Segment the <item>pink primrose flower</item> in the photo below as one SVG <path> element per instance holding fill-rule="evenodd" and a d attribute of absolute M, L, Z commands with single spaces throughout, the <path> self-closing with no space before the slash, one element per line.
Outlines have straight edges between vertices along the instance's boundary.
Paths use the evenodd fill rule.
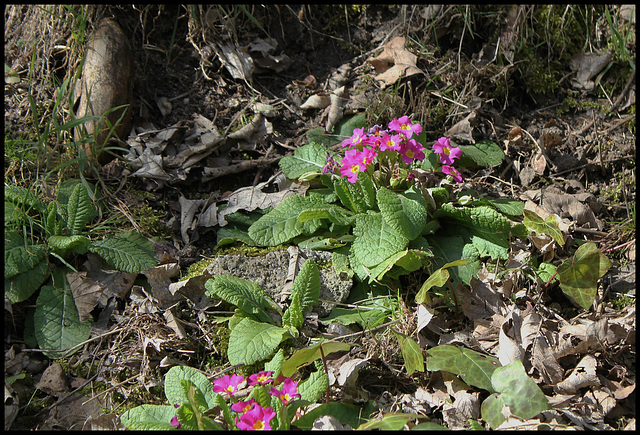
<path fill-rule="evenodd" d="M 250 399 L 249 401 L 242 401 L 235 403 L 230 406 L 230 409 L 236 412 L 244 414 L 254 408 L 254 406 L 258 404 L 257 403 L 254 399 Z"/>
<path fill-rule="evenodd" d="M 441 137 L 436 141 L 432 147 L 435 153 L 440 154 L 440 160 L 443 165 L 452 165 L 455 159 L 461 158 L 462 152 L 459 147 L 451 147 L 450 141 L 451 140 L 445 137 Z"/>
<path fill-rule="evenodd" d="M 402 133 L 408 139 L 412 137 L 415 132 L 416 135 L 422 132 L 422 127 L 419 123 L 412 124 L 408 116 L 405 115 L 397 119 L 393 119 L 389 124 L 389 129 L 394 131 L 398 133 Z"/>
<path fill-rule="evenodd" d="M 273 371 L 261 371 L 248 377 L 248 385 L 257 385 L 255 384 L 265 385 L 273 382 L 272 377 L 274 373 Z"/>
<path fill-rule="evenodd" d="M 410 164 L 417 160 L 418 161 L 422 161 L 425 157 L 422 145 L 413 139 L 408 139 L 410 140 L 405 141 L 399 152 L 401 153 L 401 158 L 405 164 Z"/>
<path fill-rule="evenodd" d="M 355 183 L 357 179 L 357 174 L 362 171 L 366 171 L 366 165 L 367 155 L 361 156 L 362 152 L 355 149 L 345 151 L 345 155 L 341 162 L 342 164 L 340 171 L 342 177 L 346 177 L 350 183 Z"/>
<path fill-rule="evenodd" d="M 179 428 L 181 427 L 181 425 L 178 420 L 177 415 L 173 417 L 170 422 L 171 426 L 173 426 Z M 175 408 L 179 408 L 181 406 L 177 404 L 173 404 Z"/>
<path fill-rule="evenodd" d="M 252 409 L 240 416 L 236 423 L 237 427 L 242 430 L 271 430 L 270 421 L 277 414 L 271 407 L 263 408 L 258 404 L 255 405 Z"/>
<path fill-rule="evenodd" d="M 446 175 L 451 175 L 455 181 L 459 183 L 463 181 L 463 179 L 459 172 L 453 167 L 448 165 L 443 165 L 442 168 L 443 173 L 448 174 Z"/>
<path fill-rule="evenodd" d="M 380 151 L 384 151 L 388 149 L 395 151 L 400 151 L 401 147 L 402 139 L 399 135 L 395 135 L 391 136 L 384 132 L 381 138 L 379 147 Z"/>
<path fill-rule="evenodd" d="M 225 375 L 224 377 L 214 380 L 213 391 L 217 393 L 225 392 L 232 395 L 237 391 L 239 385 L 244 379 L 244 377 L 240 375 L 235 374 L 233 375 Z"/>
<path fill-rule="evenodd" d="M 282 390 L 279 390 L 274 387 L 270 387 L 270 394 L 281 399 L 284 405 L 286 405 L 296 398 L 296 397 L 300 399 L 301 395 L 297 393 L 297 382 L 292 380 L 291 378 L 285 378 L 283 383 Z"/>
<path fill-rule="evenodd" d="M 350 138 L 346 139 L 341 143 L 342 147 L 347 147 L 351 146 L 354 147 L 361 146 L 367 138 L 367 136 L 364 131 L 364 127 L 362 128 L 357 128 L 353 130 L 353 134 Z"/>

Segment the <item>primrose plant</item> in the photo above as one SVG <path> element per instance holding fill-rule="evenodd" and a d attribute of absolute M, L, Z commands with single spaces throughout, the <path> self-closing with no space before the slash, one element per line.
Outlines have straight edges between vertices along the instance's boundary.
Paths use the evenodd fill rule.
<path fill-rule="evenodd" d="M 466 159 L 467 167 L 495 165 L 502 161 L 504 154 L 496 143 L 486 142 L 470 146 L 458 146 L 448 138 L 441 137 L 425 148 L 426 138 L 419 123 L 412 123 L 408 115 L 390 121 L 386 129 L 378 125 L 372 127 L 356 126 L 350 130 L 346 139 L 336 145 L 344 153 L 332 153 L 333 143 L 329 147 L 315 136 L 310 136 L 310 143 L 296 150 L 293 156 L 284 157 L 279 163 L 283 173 L 290 179 L 309 182 L 310 186 L 305 196 L 290 197 L 252 223 L 246 232 L 253 243 L 260 246 L 272 246 L 291 243 L 307 248 L 333 251 L 332 260 L 337 272 L 346 272 L 360 281 L 379 282 L 429 266 L 433 270 L 449 262 L 463 258 L 475 260 L 488 253 L 494 258 L 506 258 L 512 225 L 507 216 L 522 215 L 522 208 L 510 202 L 485 200 L 473 202 L 468 194 L 463 204 L 453 196 L 453 186 L 464 181 L 457 164 Z M 501 247 L 490 252 L 482 248 L 467 246 L 477 244 L 477 231 L 494 239 Z M 477 261 L 469 264 L 461 277 L 454 271 L 454 281 L 468 283 L 468 277 L 480 267 Z M 469 229 L 453 235 L 450 230 L 461 225 Z"/>
<path fill-rule="evenodd" d="M 298 386 L 298 381 L 280 374 L 284 354 L 280 351 L 271 361 L 265 364 L 265 369 L 247 377 L 237 374 L 227 375 L 217 378 L 211 383 L 204 374 L 193 368 L 185 366 L 172 367 L 167 373 L 165 379 L 165 394 L 170 405 L 157 405 L 145 404 L 134 408 L 121 415 L 121 422 L 131 430 L 159 430 L 163 429 L 202 430 L 288 430 L 298 407 L 317 401 L 327 384 L 318 381 L 327 375 L 323 372 L 317 372 Z"/>

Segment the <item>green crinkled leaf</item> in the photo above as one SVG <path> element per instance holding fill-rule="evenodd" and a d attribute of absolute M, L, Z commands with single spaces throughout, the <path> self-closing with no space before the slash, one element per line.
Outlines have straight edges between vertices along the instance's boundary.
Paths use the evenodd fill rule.
<path fill-rule="evenodd" d="M 158 405 L 144 404 L 127 411 L 120 416 L 121 421 L 129 430 L 173 430 L 176 428 L 171 425 L 171 420 L 176 414 L 176 408 L 171 405 Z"/>
<path fill-rule="evenodd" d="M 47 258 L 43 258 L 34 268 L 14 276 L 8 279 L 5 279 L 5 296 L 8 297 L 9 301 L 13 304 L 26 300 L 34 294 L 37 290 L 46 280 L 51 275 L 48 266 Z"/>
<path fill-rule="evenodd" d="M 508 406 L 512 414 L 525 420 L 532 418 L 541 412 L 550 408 L 546 397 L 540 388 L 527 374 L 521 361 L 517 360 L 503 367 L 496 368 L 491 377 L 492 385 L 495 392 L 486 399 L 481 406 L 481 416 L 495 430 L 505 419 L 502 413 L 503 406 Z"/>
<path fill-rule="evenodd" d="M 81 322 L 73 297 L 71 290 L 59 290 L 51 286 L 43 286 L 37 299 L 34 317 L 35 334 L 40 349 L 47 349 L 65 351 L 88 339 L 90 335 L 91 325 L 90 321 Z M 65 352 L 44 352 L 49 358 L 60 358 Z"/>
<path fill-rule="evenodd" d="M 352 212 L 334 204 L 323 204 L 315 208 L 310 208 L 301 212 L 298 217 L 298 221 L 303 223 L 310 220 L 317 219 L 327 219 L 331 222 L 340 225 L 348 226 L 353 223 L 354 217 Z"/>
<path fill-rule="evenodd" d="M 324 343 L 320 343 L 295 351 L 282 365 L 281 370 L 281 374 L 286 377 L 290 377 L 301 367 L 311 363 L 320 358 L 321 358 L 320 345 L 322 345 L 322 350 L 326 358 L 326 356 L 334 352 L 350 350 L 351 346 L 347 343 L 333 342 L 328 342 Z"/>
<path fill-rule="evenodd" d="M 193 368 L 188 366 L 174 366 L 165 374 L 164 387 L 165 395 L 169 403 L 173 405 L 178 405 L 189 402 L 188 397 L 189 388 L 182 384 L 184 381 L 188 381 L 196 387 L 203 402 L 200 404 L 210 408 L 216 405 L 215 397 L 217 394 L 213 392 L 212 385 L 205 375 Z"/>
<path fill-rule="evenodd" d="M 549 235 L 560 246 L 564 245 L 565 241 L 561 231 L 558 225 L 561 220 L 558 215 L 552 214 L 544 220 L 531 210 L 524 210 L 524 216 L 523 223 L 529 230 Z"/>
<path fill-rule="evenodd" d="M 565 260 L 557 269 L 557 275 L 560 282 L 560 287 L 565 294 L 578 305 L 587 310 L 592 306 L 597 294 L 597 282 L 609 269 L 612 265 L 611 261 L 603 254 L 599 251 L 596 245 L 592 242 L 587 242 L 579 247 L 576 251 L 572 259 Z"/>
<path fill-rule="evenodd" d="M 392 228 L 405 237 L 409 239 L 414 239 L 420 235 L 427 220 L 427 213 L 424 198 L 420 195 L 413 192 L 408 192 L 404 194 L 398 194 L 383 187 L 377 191 L 377 201 L 382 217 Z"/>
<path fill-rule="evenodd" d="M 365 127 L 367 124 L 366 113 L 360 113 L 353 116 L 342 121 L 338 126 L 337 130 L 340 137 L 345 139 L 352 136 L 354 129 L 359 128 Z"/>
<path fill-rule="evenodd" d="M 211 298 L 219 298 L 230 304 L 237 306 L 240 310 L 262 322 L 273 323 L 273 321 L 267 310 L 273 303 L 269 301 L 265 291 L 257 283 L 229 275 L 219 275 L 205 281 L 206 295 Z"/>
<path fill-rule="evenodd" d="M 376 210 L 376 189 L 370 177 L 365 173 L 361 173 L 355 183 L 350 183 L 344 177 L 334 181 L 334 190 L 343 206 L 356 213 L 364 213 L 370 210 Z"/>
<path fill-rule="evenodd" d="M 5 228 L 5 252 L 5 262 L 4 275 L 5 279 L 10 278 L 19 274 L 24 273 L 36 267 L 47 255 L 47 247 L 44 245 L 33 245 L 25 241 L 21 235 L 17 232 L 12 230 L 7 231 Z"/>
<path fill-rule="evenodd" d="M 247 398 L 247 400 L 254 399 L 258 404 L 264 408 L 270 406 L 272 397 L 267 391 L 266 389 L 262 388 L 253 388 L 251 392 Z"/>
<path fill-rule="evenodd" d="M 455 208 L 450 203 L 446 203 L 438 210 L 433 215 L 441 221 L 442 228 L 448 228 L 448 232 L 460 235 L 475 246 L 481 257 L 489 256 L 493 259 L 504 259 L 508 258 L 509 240 L 511 229 L 511 224 L 509 220 L 492 208 L 487 206 Z"/>
<path fill-rule="evenodd" d="M 415 371 L 424 372 L 424 359 L 419 346 L 414 340 L 407 336 L 398 332 L 391 328 L 391 331 L 398 341 L 399 343 L 407 373 L 410 377 Z"/>
<path fill-rule="evenodd" d="M 233 244 L 237 242 L 241 242 L 247 245 L 252 246 L 256 246 L 256 243 L 248 235 L 246 230 L 240 229 L 233 226 L 226 226 L 218 229 L 216 233 L 217 239 L 216 249 L 226 245 Z"/>
<path fill-rule="evenodd" d="M 461 377 L 466 383 L 491 392 L 495 392 L 492 383 L 492 374 L 500 365 L 497 358 L 485 355 L 469 349 L 452 345 L 440 345 L 425 351 L 427 352 L 426 363 L 427 370 L 432 371 L 442 370 L 452 373 Z"/>
<path fill-rule="evenodd" d="M 339 420 L 341 424 L 345 425 L 346 424 L 354 428 L 365 422 L 364 418 L 360 418 L 361 408 L 353 404 L 338 402 L 329 402 L 321 405 L 308 412 L 295 421 L 293 425 L 299 429 L 304 430 L 311 430 L 313 424 L 316 419 L 324 415 L 330 415 Z"/>
<path fill-rule="evenodd" d="M 498 144 L 490 141 L 481 141 L 473 145 L 461 145 L 459 146 L 462 151 L 462 157 L 459 162 L 463 166 L 475 166 L 486 167 L 499 165 L 505 159 L 505 154 Z M 470 161 L 476 164 L 470 165 Z"/>
<path fill-rule="evenodd" d="M 385 276 L 389 276 L 395 278 L 400 275 L 420 269 L 429 261 L 430 253 L 417 250 L 406 249 L 393 255 L 376 266 L 369 270 L 370 276 L 379 281 Z M 393 266 L 399 266 L 395 268 L 395 270 Z"/>
<path fill-rule="evenodd" d="M 67 206 L 67 226 L 72 235 L 77 235 L 82 233 L 85 227 L 90 221 L 95 213 L 95 209 L 92 203 L 86 188 L 83 184 L 78 183 L 75 187 L 69 199 Z"/>
<path fill-rule="evenodd" d="M 45 228 L 46 234 L 50 236 L 57 235 L 61 235 L 62 231 L 63 225 L 59 218 L 57 211 L 57 203 L 53 201 L 48 204 L 46 217 L 45 222 Z"/>
<path fill-rule="evenodd" d="M 307 173 L 320 173 L 327 161 L 328 149 L 321 144 L 311 143 L 296 149 L 293 156 L 285 156 L 279 161 L 279 165 L 286 177 L 290 179 L 297 179 Z"/>
<path fill-rule="evenodd" d="M 304 210 L 318 207 L 321 203 L 319 199 L 297 196 L 289 196 L 273 210 L 263 216 L 250 226 L 248 230 L 249 235 L 259 246 L 274 246 L 288 242 L 295 237 L 304 233 L 309 235 L 316 231 L 323 223 L 319 220 L 312 220 L 304 222 L 299 222 L 298 217 Z"/>
<path fill-rule="evenodd" d="M 227 351 L 229 362 L 233 365 L 242 363 L 248 365 L 264 360 L 274 353 L 279 344 L 283 341 L 288 330 L 284 328 L 261 322 L 257 322 L 249 318 L 244 318 L 232 329 L 229 339 L 229 345 Z"/>
<path fill-rule="evenodd" d="M 301 400 L 306 400 L 312 403 L 317 402 L 326 392 L 329 385 L 329 380 L 327 374 L 322 370 L 317 370 L 310 375 L 306 380 L 298 384 L 298 392 L 301 396 Z"/>
<path fill-rule="evenodd" d="M 372 213 L 370 214 L 359 214 L 356 218 L 356 223 L 353 232 L 355 238 L 351 248 L 351 252 L 357 263 L 369 268 L 374 267 L 391 256 L 404 249 L 408 246 L 409 240 L 384 221 L 380 213 Z"/>
<path fill-rule="evenodd" d="M 91 243 L 88 247 L 89 251 L 98 254 L 112 266 L 121 271 L 131 273 L 137 273 L 150 268 L 155 267 L 158 263 L 153 245 L 153 243 L 136 232 L 129 232 L 113 236 L 114 237 Z"/>
<path fill-rule="evenodd" d="M 282 326 L 285 328 L 292 327 L 299 331 L 304 321 L 303 312 L 300 303 L 300 294 L 291 294 L 291 301 L 290 305 L 284 313 L 282 317 Z"/>
<path fill-rule="evenodd" d="M 307 260 L 302 266 L 293 283 L 291 292 L 291 296 L 298 295 L 300 296 L 300 304 L 302 312 L 318 303 L 321 287 L 319 271 L 317 264 L 312 260 Z"/>
<path fill-rule="evenodd" d="M 88 237 L 80 235 L 68 236 L 59 236 L 53 235 L 48 238 L 47 242 L 51 250 L 62 257 L 66 257 L 71 251 L 80 254 L 85 253 L 87 248 L 91 241 Z"/>
<path fill-rule="evenodd" d="M 5 184 L 4 187 L 4 199 L 16 205 L 26 206 L 26 208 L 31 208 L 41 213 L 46 211 L 47 207 L 43 201 L 42 201 L 30 190 L 20 186 Z M 22 211 L 26 211 L 26 209 Z"/>

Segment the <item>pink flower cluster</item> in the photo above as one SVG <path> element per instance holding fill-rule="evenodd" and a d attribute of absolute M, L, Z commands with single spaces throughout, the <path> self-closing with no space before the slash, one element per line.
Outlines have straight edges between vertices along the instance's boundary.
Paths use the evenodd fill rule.
<path fill-rule="evenodd" d="M 459 172 L 452 166 L 454 160 L 460 158 L 462 154 L 461 148 L 453 146 L 452 148 L 450 139 L 445 137 L 441 137 L 433 144 L 432 148 L 434 152 L 440 155 L 440 160 L 442 164 L 442 172 L 448 175 L 451 175 L 456 182 L 462 182 L 463 179 Z"/>
<path fill-rule="evenodd" d="M 346 178 L 351 183 L 356 183 L 359 172 L 365 172 L 380 152 L 392 151 L 397 152 L 404 163 L 409 165 L 416 161 L 422 161 L 425 157 L 422 145 L 411 137 L 420 133 L 423 129 L 419 123 L 412 124 L 409 117 L 405 115 L 390 122 L 387 131 L 376 125 L 365 134 L 364 128 L 354 129 L 352 136 L 341 143 L 344 149 L 349 147 L 339 166 L 341 176 Z"/>
<path fill-rule="evenodd" d="M 231 410 L 239 414 L 235 421 L 236 426 L 242 430 L 271 430 L 270 421 L 276 416 L 276 412 L 270 407 L 264 408 L 253 399 L 233 403 L 230 407 Z M 296 398 L 302 397 L 297 392 L 297 382 L 289 378 L 284 378 L 280 376 L 274 382 L 272 371 L 261 371 L 248 377 L 246 382 L 251 386 L 264 386 L 276 382 L 282 381 L 282 388 L 278 389 L 274 387 L 270 387 L 269 394 L 279 398 L 285 406 Z M 242 375 L 226 375 L 213 381 L 213 391 L 217 393 L 226 393 L 231 396 L 236 393 L 244 380 Z M 170 423 L 174 426 L 181 427 L 175 416 Z"/>

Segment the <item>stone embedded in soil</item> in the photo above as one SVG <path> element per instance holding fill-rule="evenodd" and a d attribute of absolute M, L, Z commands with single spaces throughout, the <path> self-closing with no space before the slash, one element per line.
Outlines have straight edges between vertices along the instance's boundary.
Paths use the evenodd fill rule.
<path fill-rule="evenodd" d="M 288 251 L 283 249 L 267 253 L 261 256 L 251 257 L 240 255 L 222 255 L 214 258 L 207 267 L 206 271 L 213 276 L 226 274 L 257 283 L 261 286 L 274 301 L 280 302 L 286 297 L 287 279 L 291 255 Z M 301 249 L 299 256 L 298 270 L 307 259 L 313 259 L 319 266 L 321 288 L 320 299 L 335 302 L 345 302 L 353 285 L 351 278 L 338 275 L 331 264 L 331 252 L 309 250 Z M 325 317 L 330 313 L 335 304 L 325 302 L 321 302 L 312 309 L 321 317 Z M 327 268 L 320 265 L 330 263 Z"/>

